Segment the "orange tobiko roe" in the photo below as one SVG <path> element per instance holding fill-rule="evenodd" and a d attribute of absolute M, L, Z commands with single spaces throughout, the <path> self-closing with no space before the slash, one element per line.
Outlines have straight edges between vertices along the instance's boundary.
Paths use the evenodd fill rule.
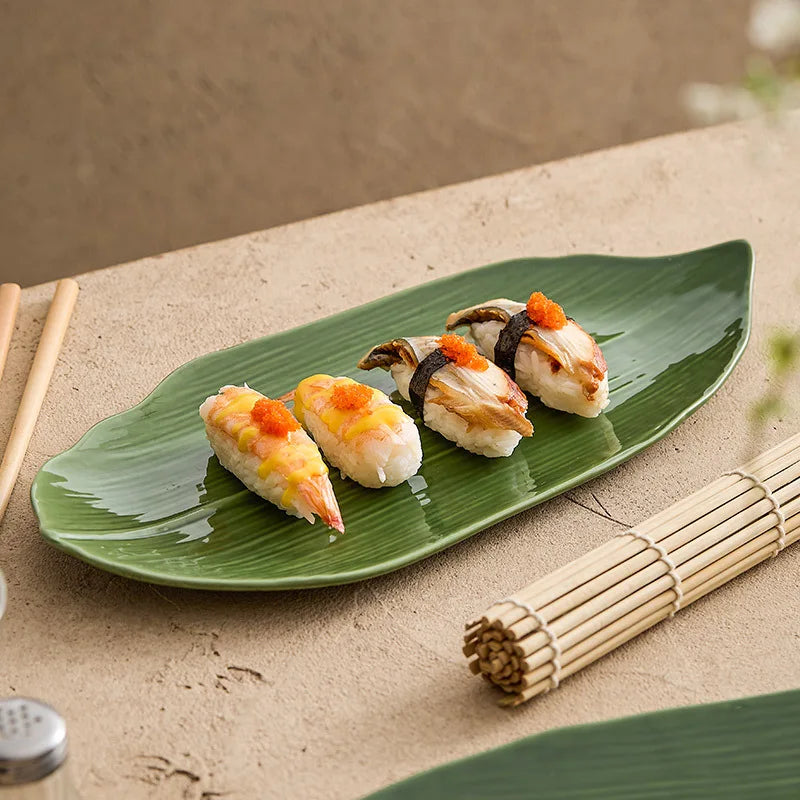
<path fill-rule="evenodd" d="M 339 410 L 358 410 L 364 408 L 371 401 L 373 394 L 373 390 L 368 386 L 356 382 L 339 384 L 334 386 L 331 396 L 332 405 Z"/>
<path fill-rule="evenodd" d="M 478 352 L 476 347 L 458 335 L 446 334 L 439 339 L 439 348 L 444 355 L 458 366 L 469 368 L 480 372 L 488 370 L 488 361 Z"/>
<path fill-rule="evenodd" d="M 535 292 L 531 294 L 526 306 L 527 315 L 533 323 L 541 327 L 553 329 L 557 330 L 563 328 L 567 323 L 567 319 L 561 306 L 549 299 L 542 292 Z"/>
<path fill-rule="evenodd" d="M 281 401 L 261 397 L 255 404 L 251 412 L 251 418 L 263 434 L 281 437 L 285 436 L 292 431 L 298 430 L 301 426 L 295 418 Z"/>

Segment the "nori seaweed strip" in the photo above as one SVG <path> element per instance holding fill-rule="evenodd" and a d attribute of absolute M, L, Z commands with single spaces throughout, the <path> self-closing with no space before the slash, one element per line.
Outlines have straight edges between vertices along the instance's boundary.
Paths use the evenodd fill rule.
<path fill-rule="evenodd" d="M 424 399 L 430 380 L 434 373 L 450 362 L 440 349 L 436 349 L 423 359 L 416 368 L 409 383 L 409 397 L 421 419 L 424 421 Z"/>
<path fill-rule="evenodd" d="M 510 317 L 509 321 L 501 331 L 495 344 L 493 362 L 515 380 L 515 359 L 517 350 L 522 337 L 533 324 L 528 316 L 527 311 L 524 310 Z"/>

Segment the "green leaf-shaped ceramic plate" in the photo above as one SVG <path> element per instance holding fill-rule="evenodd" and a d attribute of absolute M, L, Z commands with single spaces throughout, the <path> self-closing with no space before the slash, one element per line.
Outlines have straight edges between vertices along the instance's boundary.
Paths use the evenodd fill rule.
<path fill-rule="evenodd" d="M 173 372 L 142 403 L 93 427 L 74 447 L 48 461 L 33 481 L 32 499 L 45 539 L 68 553 L 112 572 L 150 582 L 211 589 L 282 589 L 348 583 L 395 570 L 441 550 L 505 518 L 605 472 L 659 439 L 707 400 L 726 378 L 744 349 L 749 333 L 752 252 L 747 242 L 737 241 L 686 254 L 659 258 L 628 258 L 590 255 L 515 260 L 484 267 L 426 284 L 305 326 L 200 357 Z M 324 526 L 291 518 L 252 494 L 220 466 L 209 447 L 196 408 L 223 384 L 245 382 L 272 397 L 288 392 L 303 377 L 320 371 L 355 376 L 391 393 L 394 383 L 383 371 L 359 372 L 355 363 L 370 346 L 393 337 L 441 332 L 448 312 L 491 297 L 526 298 L 534 286 L 559 301 L 600 343 L 610 368 L 611 401 L 606 413 L 592 420 L 555 412 L 532 400 L 529 414 L 537 431 L 532 439 L 523 440 L 510 458 L 490 460 L 467 453 L 422 427 L 424 462 L 418 475 L 398 487 L 376 491 L 333 477 L 347 532 L 333 542 Z"/>
<path fill-rule="evenodd" d="M 371 795 L 369 800 L 588 800 L 728 800 L 745 799 L 776 800 L 800 797 L 800 739 L 797 735 L 797 721 L 800 716 L 800 690 L 672 710 L 546 732 L 424 773 Z"/>

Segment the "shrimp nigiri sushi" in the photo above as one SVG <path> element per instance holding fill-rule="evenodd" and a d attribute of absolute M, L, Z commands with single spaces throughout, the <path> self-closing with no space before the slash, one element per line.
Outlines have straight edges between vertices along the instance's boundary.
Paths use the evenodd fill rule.
<path fill-rule="evenodd" d="M 329 462 L 340 470 L 342 474 L 369 488 L 398 485 L 414 475 L 421 465 L 422 453 L 419 433 L 413 420 L 381 391 L 347 378 L 320 374 L 303 379 L 294 392 L 294 414 L 307 431 L 311 434 Z"/>
<path fill-rule="evenodd" d="M 538 398 L 549 407 L 586 417 L 596 417 L 609 403 L 608 377 L 606 362 L 595 340 L 572 319 L 567 317 L 560 306 L 539 292 L 533 292 L 526 305 L 503 298 L 491 300 L 453 313 L 447 319 L 446 326 L 449 331 L 468 324 L 470 333 L 482 352 L 517 381 L 520 387 Z"/>
<path fill-rule="evenodd" d="M 390 370 L 401 395 L 412 403 L 426 425 L 467 450 L 488 457 L 509 456 L 522 437 L 533 435 L 533 427 L 525 416 L 527 400 L 524 394 L 509 376 L 478 353 L 474 345 L 460 337 L 451 334 L 440 337 L 430 336 L 395 339 L 375 347 L 362 358 L 358 365 L 362 369 L 382 368 Z"/>
<path fill-rule="evenodd" d="M 222 466 L 232 473 L 250 490 L 279 507 L 289 515 L 304 518 L 313 524 L 316 513 L 329 527 L 344 533 L 344 525 L 328 474 L 328 470 L 316 445 L 282 402 L 270 399 L 248 387 L 226 386 L 201 405 L 199 412 L 205 423 L 207 436 Z"/>

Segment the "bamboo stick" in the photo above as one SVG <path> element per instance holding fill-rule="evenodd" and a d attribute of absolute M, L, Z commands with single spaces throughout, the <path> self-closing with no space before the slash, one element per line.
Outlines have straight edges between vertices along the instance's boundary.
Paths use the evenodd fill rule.
<path fill-rule="evenodd" d="M 649 540 L 623 534 L 516 593 L 514 602 L 499 601 L 468 626 L 464 648 L 466 656 L 478 655 L 469 668 L 510 694 L 500 704 L 517 705 L 551 688 L 606 653 L 754 565 L 800 539 L 800 433 L 750 461 L 742 470 L 756 479 L 730 473 L 632 529 Z M 485 646 L 489 659 L 480 652 Z"/>
<path fill-rule="evenodd" d="M 39 343 L 0 466 L 0 521 L 2 521 L 38 418 L 60 351 L 78 293 L 78 283 L 72 279 L 64 279 L 58 282 Z"/>
<path fill-rule="evenodd" d="M 18 284 L 12 283 L 5 283 L 0 286 L 0 378 L 2 378 L 14 328 L 20 300 L 21 290 Z"/>

